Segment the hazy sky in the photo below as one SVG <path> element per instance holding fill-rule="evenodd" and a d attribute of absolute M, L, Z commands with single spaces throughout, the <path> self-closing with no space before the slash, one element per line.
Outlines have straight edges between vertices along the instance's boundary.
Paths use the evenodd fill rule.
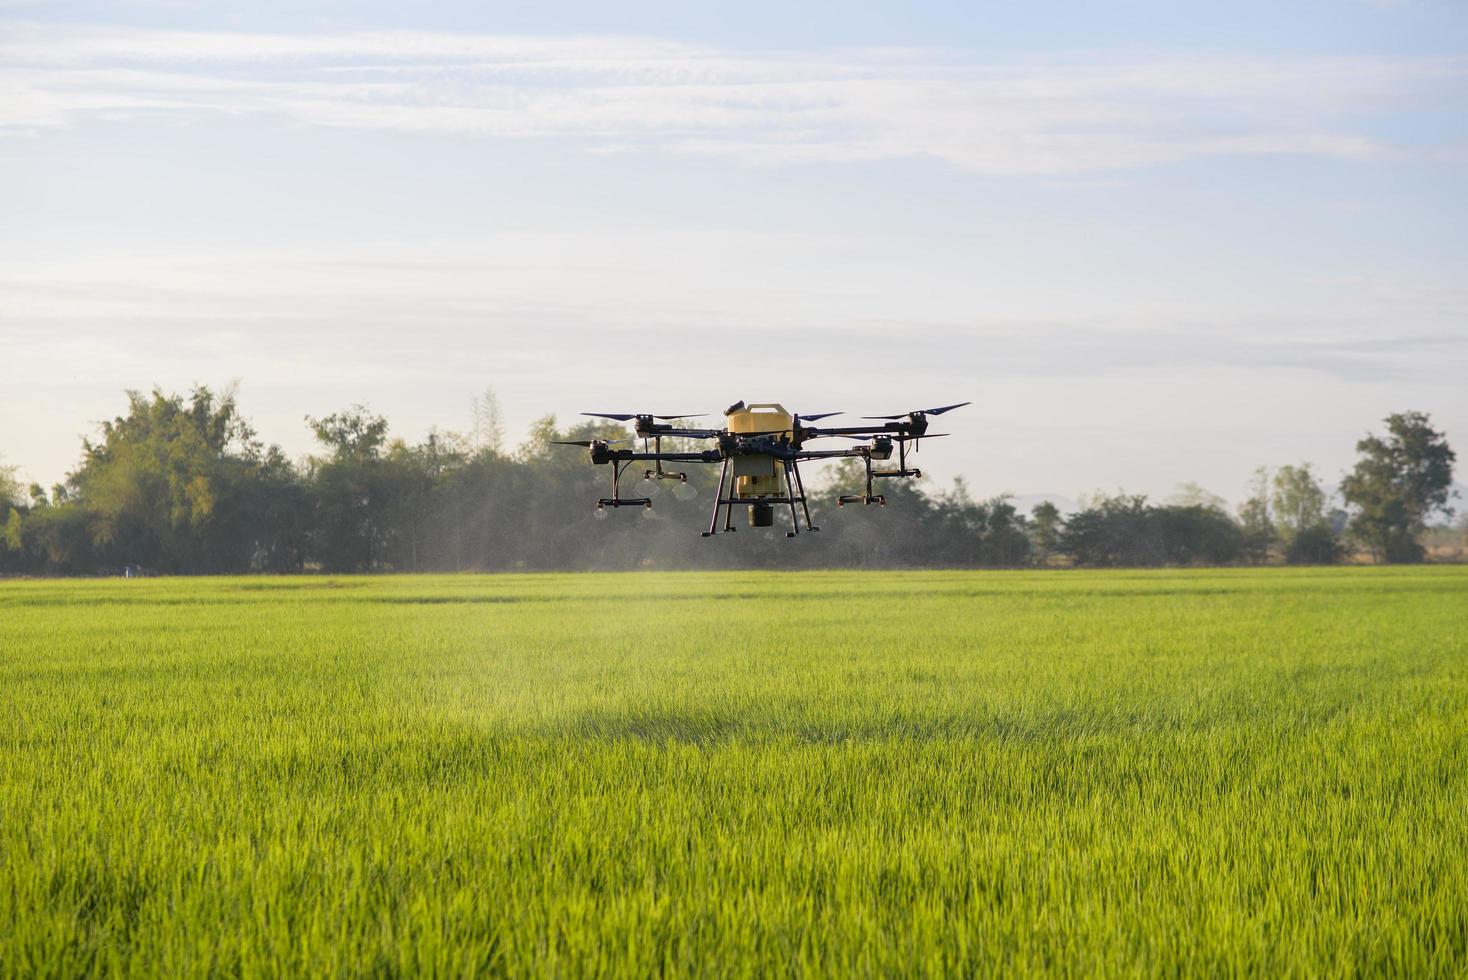
<path fill-rule="evenodd" d="M 533 417 L 589 410 L 718 411 L 735 399 L 871 415 L 972 398 L 922 460 L 941 479 L 963 472 L 977 492 L 1066 493 L 1123 487 L 1163 497 L 1189 479 L 1236 500 L 1253 466 L 1311 459 L 1332 480 L 1351 462 L 1354 440 L 1392 410 L 1429 410 L 1468 462 L 1468 4 L 1458 2 L 1014 3 L 342 3 L 0 2 L 0 459 L 49 484 L 76 464 L 80 435 L 123 409 L 123 389 L 239 383 L 241 404 L 265 437 L 299 453 L 310 447 L 303 419 L 363 401 L 408 437 L 467 426 L 469 397 L 492 385 L 517 438 Z"/>

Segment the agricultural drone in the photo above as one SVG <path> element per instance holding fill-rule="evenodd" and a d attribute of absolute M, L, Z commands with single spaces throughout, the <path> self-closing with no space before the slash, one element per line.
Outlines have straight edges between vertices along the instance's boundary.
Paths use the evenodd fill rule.
<path fill-rule="evenodd" d="M 696 495 L 685 471 L 664 470 L 664 464 L 722 464 L 709 527 L 701 536 L 733 531 L 733 506 L 748 505 L 749 527 L 772 527 L 776 506 L 789 506 L 792 528 L 786 535 L 793 538 L 803 530 L 820 530 L 812 524 L 799 464 L 806 461 L 845 458 L 862 459 L 865 467 L 864 493 L 838 496 L 837 504 L 886 505 L 885 496 L 874 492 L 875 479 L 921 477 L 921 471 L 908 465 L 909 446 L 914 452 L 922 440 L 947 434 L 928 432 L 930 418 L 970 404 L 966 402 L 894 415 L 862 417 L 865 425 L 818 427 L 812 423 L 843 413 L 791 414 L 778 404 L 746 404 L 740 400 L 725 411 L 726 425 L 722 428 L 697 428 L 686 421 L 703 415 L 587 412 L 582 415 L 633 424 L 636 437 L 617 440 L 597 439 L 556 443 L 585 447 L 592 464 L 611 466 L 611 496 L 596 501 L 596 517 L 606 517 L 609 508 L 638 507 L 651 517 L 651 496 L 623 497 L 618 485 L 625 470 L 635 464 L 653 464 L 642 475 L 655 489 L 657 481 L 672 480 L 674 495 L 684 500 Z M 663 452 L 663 439 L 712 442 L 707 448 Z M 807 449 L 807 443 L 820 439 L 845 439 L 857 445 L 835 449 Z M 873 461 L 889 461 L 896 447 L 896 468 L 876 469 Z M 615 448 L 640 440 L 641 448 Z"/>

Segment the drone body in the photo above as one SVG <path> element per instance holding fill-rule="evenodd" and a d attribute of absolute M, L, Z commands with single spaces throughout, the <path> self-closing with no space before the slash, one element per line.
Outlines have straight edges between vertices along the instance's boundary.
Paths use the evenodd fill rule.
<path fill-rule="evenodd" d="M 838 506 L 854 503 L 886 505 L 885 495 L 874 493 L 874 480 L 885 478 L 916 478 L 922 471 L 907 466 L 909 444 L 915 449 L 921 439 L 941 436 L 928 431 L 928 418 L 965 406 L 968 402 L 889 416 L 863 417 L 867 425 L 820 427 L 811 424 L 841 413 L 831 412 L 804 416 L 793 415 L 775 403 L 749 404 L 739 401 L 725 411 L 726 426 L 720 429 L 691 427 L 682 421 L 702 416 L 625 413 L 582 413 L 588 416 L 632 423 L 642 449 L 615 449 L 612 445 L 630 441 L 597 439 L 559 444 L 585 446 L 592 464 L 611 466 L 612 495 L 596 501 L 598 517 L 606 514 L 608 508 L 639 507 L 650 513 L 651 497 L 623 497 L 619 490 L 620 475 L 635 462 L 655 464 L 644 472 L 645 480 L 674 480 L 675 496 L 693 496 L 686 472 L 664 470 L 663 463 L 721 464 L 720 479 L 706 536 L 733 531 L 733 507 L 747 505 L 750 527 L 772 527 L 776 506 L 788 506 L 792 525 L 788 538 L 805 531 L 820 530 L 812 524 L 799 464 L 805 461 L 854 458 L 865 461 L 865 492 L 838 497 Z M 690 451 L 662 451 L 663 438 L 710 442 L 707 448 Z M 832 438 L 850 440 L 857 445 L 836 449 L 808 449 L 806 442 Z M 898 455 L 895 468 L 877 469 L 873 461 L 890 461 L 895 446 Z"/>

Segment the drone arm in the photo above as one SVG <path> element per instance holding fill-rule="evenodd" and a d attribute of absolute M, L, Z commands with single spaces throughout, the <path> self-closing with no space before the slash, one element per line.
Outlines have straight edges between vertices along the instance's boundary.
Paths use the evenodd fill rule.
<path fill-rule="evenodd" d="M 645 433 L 639 433 L 639 437 L 646 438 L 671 437 L 693 439 L 715 439 L 722 435 L 722 430 L 676 428 L 659 426 Z"/>
<path fill-rule="evenodd" d="M 829 459 L 861 457 L 867 454 L 864 451 L 865 447 L 853 447 L 848 449 L 834 450 L 801 450 L 790 454 L 789 458 L 796 461 Z"/>
<path fill-rule="evenodd" d="M 806 438 L 815 438 L 833 436 L 898 435 L 906 435 L 911 430 L 908 422 L 890 422 L 882 425 L 862 426 L 851 426 L 820 428 L 805 428 L 801 431 Z"/>
<path fill-rule="evenodd" d="M 649 461 L 717 463 L 721 461 L 722 457 L 717 450 L 707 450 L 699 452 L 666 453 L 652 452 L 640 452 L 629 450 L 617 450 L 608 453 L 608 461 Z"/>

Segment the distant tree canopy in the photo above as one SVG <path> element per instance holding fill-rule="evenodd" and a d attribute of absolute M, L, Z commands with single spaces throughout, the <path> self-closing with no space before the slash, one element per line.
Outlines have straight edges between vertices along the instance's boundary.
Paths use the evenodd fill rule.
<path fill-rule="evenodd" d="M 1076 564 L 1102 567 L 1213 564 L 1229 564 L 1239 561 L 1245 551 L 1243 529 L 1219 507 L 1191 504 L 1150 505 L 1143 496 L 1119 495 L 1103 498 L 1070 517 L 1061 536 L 1061 550 L 1072 557 Z"/>
<path fill-rule="evenodd" d="M 1285 560 L 1292 564 L 1325 564 L 1339 560 L 1342 550 L 1336 531 L 1330 526 L 1326 508 L 1328 495 L 1313 473 L 1309 462 L 1297 466 L 1285 465 L 1274 473 L 1272 507 L 1278 536 L 1284 551 Z"/>
<path fill-rule="evenodd" d="M 16 475 L 17 466 L 0 466 L 0 508 L 16 505 L 23 502 L 22 491 Z"/>
<path fill-rule="evenodd" d="M 1448 505 L 1455 456 L 1444 435 L 1431 427 L 1428 415 L 1409 411 L 1387 417 L 1387 437 L 1368 435 L 1356 444 L 1360 457 L 1353 471 L 1341 482 L 1342 497 L 1355 510 L 1349 527 L 1379 561 L 1421 561 L 1422 547 L 1418 540 L 1432 512 L 1453 513 Z"/>
<path fill-rule="evenodd" d="M 1308 464 L 1257 472 L 1251 496 L 1233 518 L 1220 498 L 1191 483 L 1162 506 L 1123 492 L 1098 498 L 1067 517 L 1047 501 L 1023 515 L 1006 496 L 975 501 L 961 479 L 940 493 L 903 480 L 884 485 L 888 506 L 837 505 L 837 497 L 861 484 L 861 465 L 849 459 L 806 478 L 820 532 L 789 541 L 750 530 L 708 541 L 698 536 L 718 474 L 712 466 L 688 468 L 699 498 L 683 501 L 632 471 L 623 477 L 623 491 L 656 496 L 648 521 L 629 511 L 593 521 L 592 499 L 609 491 L 610 467 L 588 467 L 584 453 L 554 442 L 625 434 L 616 424 L 590 420 L 563 430 L 552 416 L 538 421 L 517 451 L 508 451 L 492 391 L 474 399 L 470 435 L 436 432 L 414 445 L 391 436 L 388 421 L 360 405 L 307 422 L 319 451 L 298 463 L 259 441 L 230 394 L 199 387 L 187 395 L 127 393 L 127 410 L 85 442 L 79 468 L 52 490 L 19 486 L 14 467 L 0 467 L 0 573 L 98 574 L 134 564 L 165 573 L 762 567 L 1016 567 L 1060 562 L 1095 567 L 1228 564 L 1278 558 L 1298 563 L 1339 561 L 1345 516 L 1327 510 L 1329 497 Z M 1388 418 L 1388 436 L 1361 441 L 1362 460 L 1342 486 L 1353 532 L 1382 560 L 1419 560 L 1417 538 L 1429 514 L 1446 506 L 1454 455 L 1423 414 L 1409 413 Z"/>
<path fill-rule="evenodd" d="M 294 493 L 295 473 L 277 449 L 264 450 L 240 414 L 232 395 L 217 396 L 207 388 L 197 388 L 189 398 L 128 392 L 128 414 L 102 424 L 99 441 L 85 440 L 81 466 L 49 496 L 34 486 L 28 511 L 8 528 L 7 547 L 44 570 L 81 571 L 132 562 L 175 572 L 217 572 L 272 565 L 258 559 L 265 539 L 274 533 L 273 513 L 282 494 Z"/>
<path fill-rule="evenodd" d="M 1267 467 L 1259 467 L 1254 471 L 1250 486 L 1250 494 L 1238 508 L 1238 520 L 1243 535 L 1241 556 L 1247 563 L 1259 563 L 1266 560 L 1276 537 L 1276 530 L 1271 512 L 1270 477 Z"/>

